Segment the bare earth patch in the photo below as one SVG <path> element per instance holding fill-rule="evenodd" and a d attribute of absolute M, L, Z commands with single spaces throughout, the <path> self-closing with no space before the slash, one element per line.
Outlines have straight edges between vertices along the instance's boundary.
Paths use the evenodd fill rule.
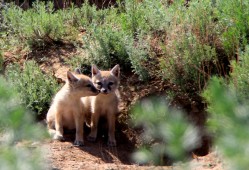
<path fill-rule="evenodd" d="M 72 170 L 84 169 L 85 170 L 116 170 L 120 169 L 125 170 L 147 170 L 151 169 L 160 170 L 158 169 L 171 170 L 173 169 L 178 170 L 186 170 L 188 167 L 192 170 L 223 170 L 222 163 L 218 155 L 214 152 L 208 154 L 208 155 L 200 157 L 194 156 L 194 158 L 187 163 L 183 164 L 180 163 L 176 165 L 168 166 L 140 166 L 136 164 L 130 160 L 131 152 L 124 143 L 116 147 L 108 147 L 103 141 L 99 141 L 95 143 L 92 143 L 85 141 L 85 146 L 81 147 L 76 147 L 72 145 L 73 140 L 64 142 L 54 141 L 51 140 L 44 143 L 43 146 L 48 152 L 46 158 L 49 163 L 49 169 Z"/>

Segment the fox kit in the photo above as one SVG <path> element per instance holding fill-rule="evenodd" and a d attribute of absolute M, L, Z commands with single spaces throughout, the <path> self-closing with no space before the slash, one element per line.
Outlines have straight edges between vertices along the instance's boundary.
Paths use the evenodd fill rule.
<path fill-rule="evenodd" d="M 67 74 L 67 80 L 65 85 L 61 89 L 55 96 L 53 100 L 52 104 L 47 114 L 47 123 L 50 134 L 53 135 L 53 138 L 59 140 L 64 140 L 63 135 L 63 128 L 72 129 L 76 129 L 76 137 L 74 143 L 74 145 L 82 146 L 84 144 L 83 139 L 83 132 L 84 114 L 82 114 L 82 104 L 80 101 L 81 97 L 89 96 L 93 96 L 97 95 L 99 91 L 95 87 L 92 83 L 90 78 L 84 75 L 75 75 L 68 71 Z"/>
<path fill-rule="evenodd" d="M 115 123 L 116 115 L 118 112 L 118 101 L 119 103 L 118 91 L 119 81 L 120 69 L 119 65 L 114 66 L 111 71 L 100 71 L 94 64 L 92 67 L 92 81 L 94 85 L 100 92 L 97 96 L 85 97 L 82 98 L 82 103 L 83 101 L 84 106 L 89 106 L 85 108 L 84 112 L 89 115 L 89 111 L 91 115 L 91 121 L 90 123 L 91 131 L 88 137 L 86 138 L 90 141 L 95 141 L 97 136 L 97 129 L 98 123 L 100 116 L 103 116 L 107 118 L 108 128 L 108 145 L 111 146 L 116 146 L 115 133 Z M 89 122 L 85 122 L 88 123 L 89 125 Z"/>

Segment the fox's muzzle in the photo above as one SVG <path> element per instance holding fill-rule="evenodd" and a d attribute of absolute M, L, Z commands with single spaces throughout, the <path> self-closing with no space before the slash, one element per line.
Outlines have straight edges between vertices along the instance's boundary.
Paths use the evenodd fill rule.
<path fill-rule="evenodd" d="M 106 94 L 108 93 L 108 90 L 104 88 L 101 88 L 100 92 Z"/>

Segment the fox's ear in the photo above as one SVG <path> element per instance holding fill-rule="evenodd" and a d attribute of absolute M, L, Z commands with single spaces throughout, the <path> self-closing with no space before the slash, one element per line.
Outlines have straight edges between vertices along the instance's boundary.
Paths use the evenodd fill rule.
<path fill-rule="evenodd" d="M 92 77 L 100 73 L 100 72 L 96 65 L 92 65 L 92 70 L 91 68 L 92 73 Z"/>
<path fill-rule="evenodd" d="M 78 78 L 73 75 L 70 71 L 67 71 L 67 75 L 68 81 L 71 83 L 79 81 L 78 80 Z"/>
<path fill-rule="evenodd" d="M 111 71 L 111 74 L 117 77 L 119 77 L 120 73 L 120 68 L 118 64 L 114 66 Z"/>

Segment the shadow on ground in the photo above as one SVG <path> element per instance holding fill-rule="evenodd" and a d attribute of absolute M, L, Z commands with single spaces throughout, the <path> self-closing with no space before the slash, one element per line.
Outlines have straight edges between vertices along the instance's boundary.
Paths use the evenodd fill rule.
<path fill-rule="evenodd" d="M 81 150 L 90 154 L 95 157 L 100 159 L 104 162 L 107 163 L 111 163 L 120 162 L 123 164 L 130 165 L 135 163 L 131 160 L 131 156 L 135 148 L 135 142 L 132 142 L 126 134 L 119 129 L 119 125 L 117 123 L 116 134 L 117 147 L 109 147 L 107 144 L 107 139 L 108 141 L 107 134 L 107 128 L 103 126 L 99 126 L 97 140 L 94 142 L 90 142 L 86 140 L 87 135 L 90 133 L 90 128 L 85 126 L 84 129 L 84 146 L 82 147 L 77 147 Z M 65 131 L 64 137 L 65 137 L 66 142 L 71 142 L 73 146 L 73 142 L 75 137 L 75 131 Z"/>

